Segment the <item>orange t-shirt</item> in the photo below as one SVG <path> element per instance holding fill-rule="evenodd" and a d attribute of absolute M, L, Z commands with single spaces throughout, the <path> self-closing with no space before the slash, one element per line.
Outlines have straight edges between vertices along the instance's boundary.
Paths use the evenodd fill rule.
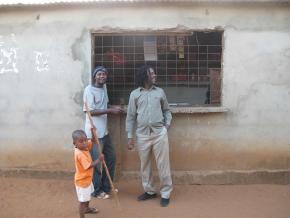
<path fill-rule="evenodd" d="M 74 179 L 75 185 L 81 187 L 85 188 L 89 186 L 91 184 L 93 175 L 93 167 L 91 168 L 88 167 L 92 164 L 92 159 L 89 150 L 91 149 L 92 147 L 92 142 L 90 141 L 88 141 L 88 150 L 81 150 L 77 148 L 75 148 L 74 156 L 75 162 L 75 166 L 76 170 Z"/>

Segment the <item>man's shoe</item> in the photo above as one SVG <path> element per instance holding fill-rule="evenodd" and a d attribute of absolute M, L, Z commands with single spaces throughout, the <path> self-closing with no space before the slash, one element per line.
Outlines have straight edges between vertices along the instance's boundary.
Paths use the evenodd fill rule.
<path fill-rule="evenodd" d="M 114 194 L 114 191 L 112 189 L 109 193 L 110 195 Z M 115 193 L 118 193 L 118 190 L 119 189 L 115 188 Z"/>
<path fill-rule="evenodd" d="M 161 198 L 160 202 L 160 206 L 163 207 L 167 207 L 169 205 L 170 199 L 168 198 L 169 199 L 163 198 Z"/>
<path fill-rule="evenodd" d="M 91 193 L 92 198 L 93 197 L 96 197 L 100 194 L 94 191 L 95 192 Z"/>
<path fill-rule="evenodd" d="M 98 195 L 97 196 L 98 199 L 103 199 L 103 200 L 111 198 L 110 197 L 110 195 L 104 192 L 102 192 Z"/>
<path fill-rule="evenodd" d="M 145 192 L 146 193 L 141 194 L 143 195 L 138 196 L 137 200 L 139 201 L 143 201 L 155 198 L 157 197 L 157 196 L 156 192 L 155 194 L 149 194 Z"/>

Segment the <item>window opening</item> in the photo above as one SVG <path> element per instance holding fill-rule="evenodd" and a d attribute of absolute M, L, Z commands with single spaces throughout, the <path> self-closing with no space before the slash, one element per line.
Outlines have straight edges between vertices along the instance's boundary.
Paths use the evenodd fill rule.
<path fill-rule="evenodd" d="M 140 66 L 147 64 L 151 65 L 155 70 L 157 74 L 157 85 L 165 90 L 169 103 L 173 106 L 220 106 L 221 102 L 221 68 L 222 46 L 222 31 L 216 31 L 206 32 L 201 31 L 188 34 L 159 33 L 134 34 L 125 33 L 123 34 L 93 34 L 94 39 L 93 66 L 102 65 L 107 68 L 109 72 L 107 84 L 108 88 L 108 92 L 111 104 L 128 104 L 129 95 L 132 90 L 136 88 L 135 81 L 135 74 Z"/>

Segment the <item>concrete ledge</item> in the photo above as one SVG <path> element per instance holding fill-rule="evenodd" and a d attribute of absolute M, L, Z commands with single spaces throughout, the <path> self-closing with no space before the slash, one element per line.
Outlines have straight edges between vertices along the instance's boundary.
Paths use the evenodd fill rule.
<path fill-rule="evenodd" d="M 209 113 L 222 113 L 229 112 L 229 109 L 224 107 L 170 107 L 170 111 L 174 114 L 187 114 L 204 113 L 202 114 Z"/>
<path fill-rule="evenodd" d="M 73 179 L 74 173 L 73 171 L 61 171 L 43 170 L 39 169 L 21 168 L 0 168 L 0 176 L 3 177 L 15 177 L 28 178 L 47 179 Z"/>
<path fill-rule="evenodd" d="M 199 114 L 216 113 L 225 113 L 230 111 L 229 108 L 223 107 L 222 106 L 218 107 L 214 107 L 210 106 L 206 107 L 197 107 L 179 106 L 172 106 L 171 104 L 170 109 L 171 113 L 176 114 Z M 127 106 L 118 105 L 114 105 L 114 106 L 118 106 L 123 107 L 124 110 L 127 111 Z"/>
<path fill-rule="evenodd" d="M 290 170 L 265 170 L 263 171 L 176 171 L 172 172 L 173 178 L 173 184 L 193 184 L 208 185 L 243 184 L 290 184 Z M 122 172 L 122 178 L 127 180 L 136 179 L 140 180 L 140 176 L 139 172 Z M 156 172 L 155 171 L 154 177 L 158 180 Z"/>
<path fill-rule="evenodd" d="M 261 170 L 259 171 L 172 171 L 174 185 L 175 184 L 186 184 L 215 185 L 256 184 L 290 184 L 290 170 Z M 73 179 L 74 171 L 57 171 L 36 169 L 20 168 L 0 168 L 0 177 L 15 177 L 26 178 L 49 179 Z M 140 173 L 136 171 L 123 171 L 117 179 L 128 180 L 140 180 Z M 154 176 L 157 182 L 158 181 L 158 177 L 156 172 L 154 172 Z"/>

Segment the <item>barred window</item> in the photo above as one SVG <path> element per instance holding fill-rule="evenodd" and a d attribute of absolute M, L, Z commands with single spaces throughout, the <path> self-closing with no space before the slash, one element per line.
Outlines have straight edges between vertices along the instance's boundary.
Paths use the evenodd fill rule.
<path fill-rule="evenodd" d="M 107 84 L 110 104 L 128 104 L 129 95 L 132 90 L 136 88 L 135 81 L 135 76 L 139 67 L 145 64 L 149 64 L 154 68 L 157 75 L 157 86 L 163 88 L 171 106 L 220 106 L 221 100 L 221 70 L 222 48 L 222 31 L 196 32 L 188 33 L 140 33 L 136 34 L 132 33 L 116 34 L 93 34 L 93 66 L 102 65 L 107 68 L 109 72 Z"/>

